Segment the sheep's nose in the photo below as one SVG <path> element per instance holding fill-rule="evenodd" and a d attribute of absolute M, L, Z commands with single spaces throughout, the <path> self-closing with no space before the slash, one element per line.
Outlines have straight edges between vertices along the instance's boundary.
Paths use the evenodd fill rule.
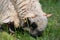
<path fill-rule="evenodd" d="M 35 38 L 40 37 L 43 35 L 43 31 L 36 31 L 36 29 L 34 33 L 34 31 L 30 33 L 31 36 Z"/>

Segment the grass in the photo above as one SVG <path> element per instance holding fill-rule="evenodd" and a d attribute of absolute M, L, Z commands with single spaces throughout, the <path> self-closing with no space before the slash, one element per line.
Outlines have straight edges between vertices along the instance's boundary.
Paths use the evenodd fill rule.
<path fill-rule="evenodd" d="M 14 37 L 10 35 L 6 32 L 0 32 L 0 40 L 15 40 L 16 38 L 16 37 L 20 40 L 60 40 L 60 0 L 40 0 L 40 2 L 42 5 L 42 7 L 44 12 L 52 14 L 53 15 L 49 18 L 48 19 L 48 25 L 45 31 L 44 32 L 42 37 L 37 37 L 37 39 L 35 39 L 32 37 L 31 37 L 29 33 L 25 32 L 23 36 L 22 32 L 19 32 L 19 31 L 15 33 L 15 37 Z"/>
<path fill-rule="evenodd" d="M 0 32 L 0 40 L 14 40 L 17 39 L 7 33 L 5 32 Z"/>

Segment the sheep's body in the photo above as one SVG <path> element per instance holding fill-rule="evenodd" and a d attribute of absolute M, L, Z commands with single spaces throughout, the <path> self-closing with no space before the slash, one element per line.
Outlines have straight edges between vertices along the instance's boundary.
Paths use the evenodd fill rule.
<path fill-rule="evenodd" d="M 16 12 L 13 5 L 12 4 L 10 0 L 0 0 L 0 25 L 2 25 L 4 23 L 14 22 L 15 26 L 18 26 L 19 24 L 18 25 L 19 21 L 19 20 Z"/>
<path fill-rule="evenodd" d="M 21 23 L 21 26 L 23 26 L 25 22 L 23 18 L 26 16 L 28 16 L 25 18 L 28 18 L 31 23 L 30 24 L 31 27 L 35 27 L 34 25 L 36 24 L 36 28 L 35 29 L 31 31 L 31 30 L 32 29 L 28 27 L 30 30 L 29 30 L 32 35 L 37 35 L 38 34 L 38 30 L 39 32 L 44 30 L 46 27 L 48 22 L 47 17 L 43 14 L 45 14 L 42 10 L 41 3 L 40 5 L 39 0 L 14 0 L 15 6 L 16 4 L 16 9 L 19 15 Z M 28 15 L 33 14 L 37 16 L 33 18 Z"/>

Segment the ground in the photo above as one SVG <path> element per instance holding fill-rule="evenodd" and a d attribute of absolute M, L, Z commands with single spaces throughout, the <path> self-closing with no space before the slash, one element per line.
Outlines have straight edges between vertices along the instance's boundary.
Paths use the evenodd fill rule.
<path fill-rule="evenodd" d="M 43 34 L 44 35 L 40 37 L 36 37 L 38 38 L 36 39 L 31 36 L 30 35 L 28 32 L 24 32 L 24 36 L 23 33 L 18 31 L 19 32 L 16 32 L 14 37 L 8 34 L 8 32 L 0 32 L 0 40 L 15 40 L 17 38 L 20 40 L 60 40 L 60 0 L 40 0 L 40 2 L 42 5 L 43 11 L 47 13 L 48 14 L 52 14 L 52 16 L 48 18 L 48 23 L 47 27 L 44 32 Z M 6 29 L 6 31 L 7 31 L 7 30 Z"/>

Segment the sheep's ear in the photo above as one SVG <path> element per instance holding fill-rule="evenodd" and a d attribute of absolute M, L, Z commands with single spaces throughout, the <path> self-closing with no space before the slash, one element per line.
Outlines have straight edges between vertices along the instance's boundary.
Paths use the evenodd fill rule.
<path fill-rule="evenodd" d="M 51 17 L 53 15 L 51 14 L 43 14 L 47 17 Z"/>

